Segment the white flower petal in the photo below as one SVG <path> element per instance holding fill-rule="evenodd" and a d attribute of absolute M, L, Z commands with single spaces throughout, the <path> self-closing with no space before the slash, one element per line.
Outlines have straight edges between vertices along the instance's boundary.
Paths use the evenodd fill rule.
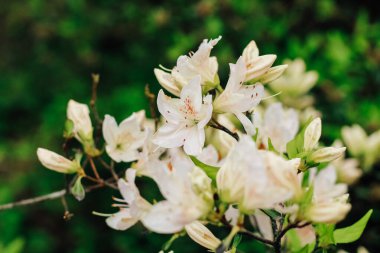
<path fill-rule="evenodd" d="M 112 228 L 116 230 L 125 230 L 136 224 L 138 222 L 138 218 L 132 216 L 129 209 L 121 209 L 120 211 L 107 218 L 106 221 L 107 225 Z"/>
<path fill-rule="evenodd" d="M 184 149 L 187 154 L 192 155 L 196 155 L 200 154 L 204 145 L 205 139 L 205 133 L 204 129 L 199 129 L 196 126 L 189 129 L 184 144 Z"/>
<path fill-rule="evenodd" d="M 117 137 L 116 136 L 116 135 L 118 131 L 118 126 L 116 121 L 115 118 L 109 115 L 105 115 L 105 116 L 102 127 L 103 135 L 105 142 L 111 145 L 115 145 Z"/>
<path fill-rule="evenodd" d="M 181 231 L 184 227 L 189 221 L 184 214 L 184 210 L 173 204 L 168 201 L 161 201 L 154 205 L 150 211 L 142 218 L 142 222 L 146 228 L 152 231 L 157 233 L 168 234 L 172 234 Z"/>

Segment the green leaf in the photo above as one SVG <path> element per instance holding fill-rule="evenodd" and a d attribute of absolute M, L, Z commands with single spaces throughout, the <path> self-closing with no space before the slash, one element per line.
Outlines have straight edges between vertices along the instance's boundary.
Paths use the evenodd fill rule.
<path fill-rule="evenodd" d="M 315 227 L 317 233 L 319 237 L 319 246 L 324 248 L 328 246 L 328 245 L 335 244 L 334 235 L 333 236 L 335 225 L 331 224 L 317 224 Z"/>
<path fill-rule="evenodd" d="M 286 235 L 287 245 L 287 249 L 291 252 L 298 252 L 303 249 L 302 248 L 300 239 L 296 231 L 297 230 L 291 229 L 293 230 L 289 230 Z"/>
<path fill-rule="evenodd" d="M 308 126 L 312 121 L 312 118 L 310 118 L 305 124 L 301 130 L 292 141 L 288 142 L 286 148 L 288 155 L 288 157 L 292 159 L 294 158 L 298 158 L 300 153 L 302 153 L 304 149 L 304 137 L 305 131 Z M 301 155 L 304 156 L 304 154 Z"/>
<path fill-rule="evenodd" d="M 191 159 L 196 166 L 200 168 L 205 172 L 207 176 L 211 178 L 214 183 L 216 180 L 216 176 L 219 169 L 219 167 L 215 167 L 215 166 L 208 165 L 204 163 L 199 160 L 194 156 L 190 156 Z"/>
<path fill-rule="evenodd" d="M 259 130 L 260 129 L 256 128 L 256 132 L 255 135 L 252 136 L 253 141 L 256 142 L 259 134 Z"/>
<path fill-rule="evenodd" d="M 242 235 L 241 234 L 237 234 L 237 236 L 236 234 L 233 240 L 230 252 L 232 253 L 231 250 L 235 250 L 236 253 L 236 250 L 242 239 Z"/>
<path fill-rule="evenodd" d="M 363 232 L 368 222 L 368 221 L 372 214 L 373 210 L 371 209 L 358 221 L 352 225 L 344 228 L 336 229 L 333 234 L 335 242 L 338 243 L 350 243 L 355 241 L 359 239 Z"/>
<path fill-rule="evenodd" d="M 273 152 L 277 154 L 280 154 L 278 152 L 274 147 L 270 138 L 268 138 L 268 150 Z"/>
<path fill-rule="evenodd" d="M 260 209 L 262 212 L 272 219 L 276 219 L 281 216 L 281 213 L 277 212 L 276 210 L 268 209 Z"/>
<path fill-rule="evenodd" d="M 295 251 L 295 253 L 312 253 L 314 250 L 316 242 L 315 241 L 311 243 L 306 245 L 301 249 L 299 251 Z"/>
<path fill-rule="evenodd" d="M 81 182 L 82 176 L 79 176 L 76 180 L 74 184 L 71 189 L 71 192 L 75 198 L 79 201 L 83 200 L 85 197 L 85 191 L 83 186 Z"/>
<path fill-rule="evenodd" d="M 13 240 L 10 244 L 8 244 L 2 252 L 7 253 L 21 253 L 23 250 L 25 242 L 23 239 L 18 238 L 18 239 Z"/>
<path fill-rule="evenodd" d="M 304 195 L 302 201 L 300 205 L 301 210 L 303 210 L 309 207 L 312 202 L 313 198 L 314 189 L 313 185 L 311 185 Z"/>

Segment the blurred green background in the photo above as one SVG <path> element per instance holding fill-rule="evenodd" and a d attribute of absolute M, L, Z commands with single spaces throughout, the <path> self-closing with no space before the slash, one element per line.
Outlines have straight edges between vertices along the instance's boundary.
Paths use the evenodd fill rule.
<path fill-rule="evenodd" d="M 92 1 L 78 0 L 18 0 L 12 1 L 0 0 L 0 204 L 61 189 L 64 184 L 63 176 L 42 168 L 36 159 L 35 150 L 40 146 L 62 153 L 62 135 L 67 100 L 72 99 L 88 103 L 91 92 L 91 72 L 101 74 L 98 103 L 100 114 L 110 113 L 120 121 L 132 112 L 148 106 L 144 93 L 144 84 L 149 83 L 156 92 L 159 88 L 152 69 L 160 64 L 173 67 L 178 56 L 196 48 L 203 38 L 224 37 L 212 52 L 219 60 L 221 81 L 228 77 L 228 62 L 235 62 L 245 45 L 252 39 L 256 41 L 262 54 L 273 53 L 278 55 L 277 65 L 285 58 L 303 57 L 309 69 L 317 70 L 320 75 L 318 86 L 312 90 L 316 97 L 316 107 L 323 112 L 325 143 L 330 143 L 339 136 L 341 126 L 359 122 L 369 133 L 380 128 L 380 17 L 376 1 L 295 0 L 291 1 L 228 0 L 214 1 L 210 0 L 198 1 L 96 0 Z M 126 232 L 113 231 L 106 226 L 103 218 L 91 215 L 91 211 L 113 212 L 111 196 L 118 193 L 108 190 L 101 190 L 92 192 L 82 203 L 77 203 L 72 197 L 68 198 L 70 209 L 75 215 L 68 223 L 62 219 L 63 209 L 59 200 L 0 212 L 0 251 L 13 253 L 22 252 L 74 252 L 79 253 L 102 252 L 158 252 L 168 236 L 150 234 L 138 226 Z M 372 252 L 380 252 L 380 204 L 374 195 L 379 194 L 380 167 L 363 177 L 351 192 L 354 207 L 344 224 L 350 224 L 361 216 L 370 208 L 376 209 L 363 238 L 357 243 L 345 246 L 351 253 L 359 245 L 364 245 Z M 186 239 L 180 239 L 173 244 L 174 252 L 205 252 Z M 242 252 L 261 252 L 262 246 L 246 242 L 242 247 Z"/>

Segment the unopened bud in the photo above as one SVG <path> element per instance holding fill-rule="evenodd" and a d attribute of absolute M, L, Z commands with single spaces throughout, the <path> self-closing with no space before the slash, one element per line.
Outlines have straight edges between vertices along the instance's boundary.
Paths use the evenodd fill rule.
<path fill-rule="evenodd" d="M 37 151 L 37 155 L 39 160 L 42 164 L 42 165 L 51 170 L 57 171 L 57 172 L 61 173 L 70 174 L 78 172 L 82 168 L 77 160 L 72 161 L 56 153 L 43 148 L 38 148 Z"/>
<path fill-rule="evenodd" d="M 93 129 L 90 117 L 90 112 L 88 107 L 86 104 L 82 104 L 77 102 L 73 100 L 70 100 L 67 107 L 67 118 L 72 121 L 73 125 L 73 127 L 72 131 L 74 134 L 76 139 L 82 143 L 91 142 L 92 139 L 93 141 Z"/>
<path fill-rule="evenodd" d="M 195 221 L 185 226 L 185 229 L 190 238 L 202 246 L 210 250 L 215 251 L 221 243 L 221 242 L 222 241 L 215 237 L 211 231 L 199 221 Z"/>
<path fill-rule="evenodd" d="M 313 149 L 317 144 L 320 138 L 321 134 L 321 120 L 318 116 L 318 118 L 314 119 L 307 127 L 304 134 L 304 147 L 305 151 L 309 151 Z"/>
<path fill-rule="evenodd" d="M 265 84 L 273 81 L 280 77 L 287 68 L 289 66 L 285 64 L 286 65 L 281 65 L 270 68 L 267 73 L 266 73 L 260 77 L 258 81 L 263 84 Z"/>
<path fill-rule="evenodd" d="M 323 148 L 319 149 L 313 153 L 312 154 L 310 157 L 310 160 L 316 163 L 318 163 L 329 162 L 339 158 L 343 155 L 346 149 L 346 147 L 337 148 L 331 147 L 325 147 L 327 148 Z"/>

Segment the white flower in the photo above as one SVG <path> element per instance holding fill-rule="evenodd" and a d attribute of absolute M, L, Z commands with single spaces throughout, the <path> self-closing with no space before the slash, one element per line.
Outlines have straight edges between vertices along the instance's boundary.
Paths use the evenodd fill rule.
<path fill-rule="evenodd" d="M 213 233 L 204 225 L 200 222 L 199 221 L 195 221 L 185 226 L 185 229 L 190 238 L 197 243 L 206 248 L 212 251 L 215 251 L 217 247 L 221 244 L 221 240 L 215 237 Z"/>
<path fill-rule="evenodd" d="M 362 176 L 363 172 L 359 167 L 359 162 L 358 160 L 353 158 L 347 159 L 340 158 L 332 162 L 333 167 L 336 169 L 339 181 L 351 185 L 353 184 Z"/>
<path fill-rule="evenodd" d="M 301 59 L 297 59 L 293 61 L 287 60 L 283 62 L 288 65 L 288 67 L 283 75 L 269 84 L 270 88 L 276 93 L 282 92 L 280 98 L 286 105 L 297 108 L 304 108 L 310 106 L 314 100 L 312 96 L 304 95 L 316 84 L 318 77 L 317 71 L 305 71 L 306 67 L 304 61 Z"/>
<path fill-rule="evenodd" d="M 77 102 L 73 100 L 70 100 L 67 107 L 67 118 L 73 122 L 73 131 L 76 139 L 82 143 L 83 144 L 88 141 L 92 141 L 93 137 L 93 129 L 90 117 L 90 112 L 88 107 L 86 104 L 82 104 Z"/>
<path fill-rule="evenodd" d="M 262 127 L 259 128 L 259 134 L 262 138 L 265 145 L 268 147 L 268 138 L 270 138 L 273 145 L 276 150 L 280 152 L 286 152 L 286 144 L 293 139 L 298 131 L 299 125 L 298 115 L 295 110 L 291 109 L 284 110 L 281 103 L 273 103 L 266 109 L 263 121 Z"/>
<path fill-rule="evenodd" d="M 349 151 L 353 156 L 357 156 L 361 154 L 362 154 L 366 147 L 367 135 L 363 128 L 358 125 L 353 125 L 352 127 L 348 127 L 346 126 L 342 128 L 342 135 L 344 143 L 347 145 Z"/>
<path fill-rule="evenodd" d="M 242 57 L 240 57 L 236 64 L 230 64 L 230 71 L 231 71 L 229 79 L 225 89 L 214 101 L 214 112 L 219 113 L 233 113 L 239 119 L 247 133 L 250 135 L 255 135 L 255 129 L 252 123 L 249 119 L 244 113 L 251 110 L 260 102 L 264 92 L 263 86 L 259 83 L 252 85 L 243 85 L 243 84 L 247 70 L 244 61 Z"/>
<path fill-rule="evenodd" d="M 307 127 L 305 130 L 304 137 L 304 150 L 306 151 L 310 151 L 314 149 L 317 145 L 321 135 L 321 119 L 319 118 L 315 118 Z"/>
<path fill-rule="evenodd" d="M 213 205 L 213 195 L 211 187 L 211 179 L 200 169 L 194 165 L 188 157 L 173 153 L 172 152 L 171 159 L 156 164 L 156 172 L 152 177 L 157 184 L 165 200 L 156 203 L 148 213 L 142 220 L 145 227 L 152 231 L 159 233 L 175 233 L 180 231 L 187 225 L 207 215 Z"/>
<path fill-rule="evenodd" d="M 284 74 L 278 79 L 269 84 L 272 89 L 276 92 L 282 92 L 286 95 L 295 96 L 299 96 L 303 95 L 309 91 L 316 83 L 318 78 L 318 74 L 314 71 L 305 71 L 306 67 L 305 62 L 301 59 L 296 59 L 293 61 L 287 60 L 283 62 L 288 65 L 288 67 Z"/>
<path fill-rule="evenodd" d="M 347 159 L 343 156 L 331 162 L 331 166 L 335 168 L 339 182 L 345 183 L 349 185 L 353 184 L 362 176 L 363 172 L 361 168 L 359 168 L 359 162 L 356 158 L 351 158 Z M 342 143 L 340 140 L 336 140 L 333 144 L 334 147 L 342 147 Z"/>
<path fill-rule="evenodd" d="M 242 56 L 244 60 L 247 70 L 244 81 L 249 81 L 254 80 L 258 81 L 262 83 L 267 83 L 272 81 L 280 77 L 287 67 L 287 65 L 282 65 L 271 68 L 273 64 L 277 57 L 277 56 L 272 54 L 268 55 L 259 56 L 259 51 L 255 42 L 256 41 L 251 41 L 246 47 L 243 52 Z"/>
<path fill-rule="evenodd" d="M 297 168 L 300 162 L 298 159 L 287 161 L 271 152 L 265 151 L 258 151 L 255 144 L 250 137 L 245 135 L 241 137 L 240 141 L 233 147 L 219 171 L 216 178 L 218 191 L 220 197 L 222 201 L 233 204 L 238 203 L 241 211 L 246 212 L 250 212 L 258 208 L 272 208 L 277 204 L 287 200 L 297 193 L 300 184 L 297 175 Z"/>
<path fill-rule="evenodd" d="M 258 208 L 273 208 L 277 206 L 277 204 L 282 203 L 293 198 L 298 198 L 302 192 L 301 185 L 301 181 L 297 174 L 297 169 L 300 163 L 300 159 L 294 159 L 288 161 L 272 152 L 260 150 L 258 153 L 262 160 L 265 170 L 265 176 L 257 175 L 253 171 L 254 166 L 251 165 L 251 169 L 247 176 L 244 198 L 241 205 L 241 209 L 248 211 L 251 211 Z M 260 180 L 261 185 L 255 181 Z"/>
<path fill-rule="evenodd" d="M 174 95 L 179 96 L 183 87 L 184 87 L 194 78 L 199 75 L 201 78 L 200 82 L 203 87 L 210 85 L 212 88 L 219 83 L 219 79 L 217 74 L 218 66 L 216 57 L 210 57 L 210 53 L 212 48 L 216 45 L 221 38 L 221 35 L 216 39 L 208 41 L 205 39 L 200 45 L 198 50 L 194 53 L 190 53 L 189 56 L 183 55 L 178 58 L 177 62 L 177 66 L 172 69 L 170 74 L 160 69 L 155 69 L 154 72 L 159 82 L 166 90 L 170 92 Z"/>
<path fill-rule="evenodd" d="M 358 125 L 354 125 L 351 127 L 343 127 L 342 132 L 343 141 L 347 146 L 349 151 L 353 156 L 361 159 L 363 164 L 364 169 L 369 169 L 375 163 L 380 159 L 380 130 L 373 133 L 369 136 L 366 133 L 363 128 Z"/>
<path fill-rule="evenodd" d="M 315 169 L 311 170 L 311 179 L 310 179 L 313 184 L 313 197 L 311 205 L 307 209 L 305 214 L 306 218 L 314 222 L 319 223 L 332 223 L 334 224 L 344 219 L 347 214 L 351 208 L 351 204 L 347 203 L 348 199 L 347 189 L 347 185 L 343 184 L 335 184 L 337 178 L 335 169 L 331 166 L 330 166 L 325 169 L 321 171 L 315 176 Z"/>
<path fill-rule="evenodd" d="M 56 171 L 60 173 L 66 173 L 68 174 L 75 173 L 82 169 L 80 164 L 78 160 L 74 160 L 72 161 L 56 153 L 43 148 L 38 148 L 37 151 L 37 155 L 39 160 L 42 164 L 44 166 L 49 169 Z"/>
<path fill-rule="evenodd" d="M 348 194 L 346 194 L 333 199 L 329 201 L 320 202 L 312 205 L 307 211 L 307 217 L 312 221 L 316 223 L 325 223 L 334 224 L 344 219 L 351 208 L 351 204 L 347 203 L 348 199 Z"/>
<path fill-rule="evenodd" d="M 139 153 L 138 149 L 142 147 L 145 141 L 146 135 L 141 129 L 141 122 L 137 114 L 135 113 L 129 117 L 121 122 L 119 126 L 117 124 L 115 118 L 109 115 L 105 115 L 105 118 L 103 122 L 103 136 L 105 140 L 106 144 L 106 149 L 107 153 L 114 161 L 119 162 L 130 162 L 139 159 Z"/>
<path fill-rule="evenodd" d="M 190 155 L 198 155 L 202 150 L 205 140 L 205 127 L 210 120 L 212 115 L 211 94 L 202 99 L 202 93 L 200 83 L 200 77 L 198 76 L 190 81 L 190 83 L 183 88 L 179 99 L 167 97 L 162 90 L 159 92 L 157 100 L 158 109 L 165 119 L 166 123 L 160 127 L 154 137 L 153 141 L 156 145 L 167 148 L 171 148 L 183 146 L 186 153 Z"/>
<path fill-rule="evenodd" d="M 148 211 L 150 210 L 151 206 L 145 199 L 141 197 L 138 189 L 135 184 L 135 180 L 136 172 L 134 169 L 128 169 L 126 172 L 126 180 L 122 179 L 119 179 L 118 184 L 119 189 L 122 196 L 123 196 L 123 200 L 115 199 L 122 203 L 114 205 L 120 207 L 120 211 L 112 215 L 106 219 L 107 225 L 114 229 L 119 230 L 125 230 L 136 224 L 139 220 L 143 218 Z"/>

